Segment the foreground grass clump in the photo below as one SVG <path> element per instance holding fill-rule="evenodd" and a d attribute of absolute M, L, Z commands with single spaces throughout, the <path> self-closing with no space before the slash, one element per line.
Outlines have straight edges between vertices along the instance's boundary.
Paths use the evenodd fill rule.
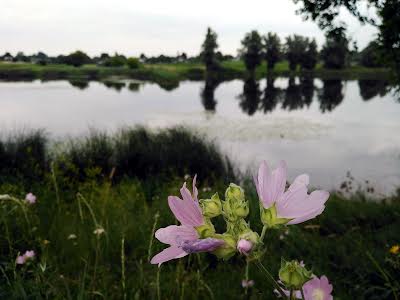
<path fill-rule="evenodd" d="M 87 176 L 94 175 L 99 179 L 107 178 L 113 172 L 113 180 L 120 180 L 125 177 L 132 177 L 142 179 L 156 176 L 161 178 L 176 175 L 182 176 L 195 173 L 205 179 L 226 178 L 234 178 L 234 172 L 231 164 L 227 158 L 219 152 L 218 148 L 213 144 L 183 128 L 176 128 L 161 130 L 156 132 L 141 128 L 133 128 L 131 129 L 123 129 L 113 135 L 93 131 L 86 137 L 78 139 L 72 139 L 55 147 L 50 144 L 45 134 L 41 131 L 35 131 L 19 134 L 0 140 L 0 179 L 7 181 L 32 183 L 55 170 L 70 181 L 83 181 Z"/>
<path fill-rule="evenodd" d="M 114 185 L 110 179 L 100 181 L 89 174 L 75 189 L 64 188 L 57 183 L 69 181 L 57 170 L 36 183 L 27 185 L 17 185 L 2 181 L 0 185 L 0 194 L 9 194 L 21 198 L 31 191 L 37 195 L 37 203 L 31 204 L 21 201 L 0 200 L 0 273 L 0 299 L 22 299 L 26 298 L 45 299 L 185 299 L 212 298 L 243 299 L 245 290 L 241 287 L 241 281 L 244 277 L 245 261 L 239 257 L 226 264 L 209 255 L 195 255 L 163 264 L 161 268 L 149 264 L 150 258 L 165 247 L 153 238 L 155 228 L 164 227 L 175 222 L 166 201 L 168 195 L 179 195 L 179 189 L 184 179 L 178 176 L 159 184 L 152 183 L 153 178 L 140 179 L 125 179 Z M 398 197 L 391 203 L 362 202 L 358 198 L 346 199 L 334 194 L 328 202 L 325 213 L 316 219 L 296 227 L 270 232 L 265 241 L 267 251 L 263 257 L 263 263 L 276 273 L 280 266 L 279 260 L 282 255 L 288 258 L 301 258 L 318 274 L 326 274 L 334 286 L 335 299 L 394 299 L 390 284 L 398 288 L 398 279 L 385 278 L 379 269 L 393 276 L 398 272 L 387 260 L 394 257 L 389 251 L 391 246 L 399 242 L 400 226 L 400 203 Z M 264 275 L 256 267 L 250 267 L 250 278 L 256 282 L 246 297 L 253 299 L 270 299 L 274 297 Z M 253 213 L 250 217 L 251 224 L 259 231 L 262 226 L 257 215 L 258 199 L 252 184 L 247 184 L 247 196 Z M 35 251 L 35 258 L 22 265 L 16 265 L 16 257 L 29 250 Z M 199 177 L 199 198 L 210 198 L 209 184 Z M 222 195 L 224 191 L 223 186 L 230 182 L 222 177 L 212 182 L 212 187 Z"/>

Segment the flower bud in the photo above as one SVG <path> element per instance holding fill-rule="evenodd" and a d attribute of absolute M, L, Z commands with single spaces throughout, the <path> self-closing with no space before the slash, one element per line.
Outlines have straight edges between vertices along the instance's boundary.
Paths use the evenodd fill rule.
<path fill-rule="evenodd" d="M 224 240 L 224 244 L 214 251 L 212 253 L 218 257 L 227 260 L 233 256 L 236 252 L 236 241 L 233 236 L 225 233 L 223 234 L 217 234 L 212 237 L 219 239 Z"/>
<path fill-rule="evenodd" d="M 312 272 L 307 270 L 304 266 L 297 261 L 293 261 L 287 262 L 282 259 L 281 266 L 279 272 L 279 276 L 280 280 L 284 283 L 287 288 L 298 290 L 308 281 L 312 278 Z"/>
<path fill-rule="evenodd" d="M 247 256 L 249 254 L 253 247 L 253 243 L 252 242 L 245 239 L 240 239 L 237 244 L 237 249 L 242 255 L 246 255 Z"/>
<path fill-rule="evenodd" d="M 223 213 L 225 218 L 230 222 L 234 222 L 238 221 L 238 219 L 247 217 L 249 210 L 248 202 L 245 199 L 244 192 L 242 188 L 232 183 L 227 189 L 225 195 L 225 200 L 223 203 Z"/>
<path fill-rule="evenodd" d="M 239 186 L 235 184 L 231 183 L 227 189 L 225 193 L 225 199 L 228 201 L 244 201 L 245 199 L 244 193 L 243 189 Z"/>
<path fill-rule="evenodd" d="M 274 205 L 267 209 L 261 206 L 261 212 L 260 210 L 261 219 L 262 223 L 268 227 L 271 228 L 276 227 L 280 225 L 284 225 L 288 223 L 291 219 L 279 218 L 277 215 L 277 211 L 275 205 Z"/>
<path fill-rule="evenodd" d="M 206 219 L 204 224 L 195 228 L 199 235 L 199 238 L 203 239 L 205 238 L 212 237 L 214 234 L 215 236 L 215 229 L 211 221 Z"/>
<path fill-rule="evenodd" d="M 200 207 L 201 205 L 203 215 L 207 218 L 213 218 L 219 216 L 222 212 L 222 204 L 220 198 L 219 200 L 218 192 L 211 197 L 211 199 L 204 199 L 200 200 Z"/>

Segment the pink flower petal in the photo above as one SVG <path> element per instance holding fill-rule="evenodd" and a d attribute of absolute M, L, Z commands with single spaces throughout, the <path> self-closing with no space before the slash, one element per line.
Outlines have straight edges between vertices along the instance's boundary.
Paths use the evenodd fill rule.
<path fill-rule="evenodd" d="M 180 226 L 172 225 L 165 228 L 161 228 L 156 231 L 155 236 L 159 241 L 166 244 L 173 245 L 177 246 L 180 242 L 185 241 L 197 240 L 198 238 L 198 234 L 196 230 L 194 228 L 190 226 L 184 225 Z"/>
<path fill-rule="evenodd" d="M 274 202 L 280 198 L 284 192 L 285 186 L 286 185 L 287 169 L 286 163 L 283 161 L 280 162 L 278 168 L 272 171 L 271 173 L 267 164 L 264 160 L 259 167 L 258 178 L 256 185 L 257 190 L 259 197 L 263 204 L 264 208 L 268 208 L 272 206 Z"/>
<path fill-rule="evenodd" d="M 273 204 L 273 200 L 269 198 L 268 188 L 270 180 L 271 174 L 270 170 L 266 161 L 262 161 L 262 162 L 259 168 L 257 180 L 257 184 L 256 184 L 259 197 L 264 207 L 264 208 L 268 208 L 272 206 Z"/>
<path fill-rule="evenodd" d="M 204 222 L 200 207 L 196 205 L 191 196 L 188 200 L 186 192 L 183 200 L 175 196 L 168 196 L 168 203 L 171 210 L 175 216 L 177 220 L 178 220 L 184 225 L 188 225 L 197 227 L 203 224 Z"/>
<path fill-rule="evenodd" d="M 161 264 L 167 261 L 174 259 L 181 258 L 189 254 L 187 253 L 180 248 L 179 248 L 175 246 L 171 246 L 171 247 L 165 249 L 153 257 L 150 262 L 152 264 Z"/>

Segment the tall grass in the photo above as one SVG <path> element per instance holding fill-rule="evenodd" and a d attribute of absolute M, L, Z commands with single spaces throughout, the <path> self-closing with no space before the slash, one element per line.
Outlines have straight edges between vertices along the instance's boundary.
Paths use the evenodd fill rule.
<path fill-rule="evenodd" d="M 143 179 L 155 177 L 164 178 L 173 175 L 183 176 L 196 173 L 203 178 L 211 180 L 218 178 L 233 179 L 235 176 L 232 164 L 218 149 L 215 145 L 202 137 L 182 128 L 175 128 L 162 130 L 155 132 L 139 127 L 122 129 L 114 135 L 92 131 L 85 137 L 77 139 L 71 139 L 54 149 L 43 131 L 33 131 L 21 134 L 16 134 L 0 141 L 0 178 L 17 178 L 24 181 L 33 182 L 50 172 L 51 166 L 68 178 L 75 181 L 82 181 L 89 177 L 107 178 L 112 171 L 114 180 L 120 180 L 125 177 L 131 177 Z"/>
<path fill-rule="evenodd" d="M 146 193 L 148 180 L 126 179 L 113 186 L 108 178 L 101 182 L 88 179 L 80 184 L 77 191 L 60 189 L 60 202 L 55 201 L 56 192 L 52 183 L 46 179 L 31 187 L 38 196 L 37 205 L 21 207 L 5 201 L 0 202 L 0 273 L 0 299 L 159 299 L 244 299 L 274 299 L 273 293 L 264 276 L 254 265 L 250 265 L 249 278 L 255 280 L 256 284 L 246 295 L 240 284 L 245 275 L 246 261 L 238 256 L 225 263 L 208 254 L 195 255 L 163 264 L 160 269 L 156 266 L 150 265 L 148 259 L 166 246 L 153 239 L 154 228 L 163 227 L 175 222 L 166 201 L 168 195 L 178 195 L 183 178 L 176 177 L 152 187 L 151 193 Z M 262 261 L 277 275 L 281 257 L 302 259 L 317 274 L 326 274 L 334 285 L 335 299 L 391 299 L 391 294 L 378 291 L 385 288 L 385 279 L 378 274 L 368 255 L 372 255 L 377 262 L 384 267 L 390 244 L 398 243 L 400 204 L 381 204 L 369 202 L 349 201 L 336 195 L 329 200 L 326 212 L 315 220 L 286 230 L 272 231 L 266 238 L 266 252 Z M 27 265 L 15 266 L 15 259 L 18 253 L 32 249 L 37 252 L 36 259 Z M 16 196 L 22 196 L 27 192 L 27 188 L 0 184 L 0 194 L 13 192 Z M 254 188 L 247 185 L 247 199 L 257 208 L 258 202 Z M 199 177 L 200 198 L 210 197 L 212 192 L 202 190 L 209 185 Z M 222 197 L 224 192 L 223 185 L 229 181 L 217 180 L 214 187 Z M 253 227 L 260 229 L 259 219 L 256 214 L 251 216 L 250 221 Z M 103 233 L 95 234 L 97 228 L 105 229 Z M 58 181 L 66 180 L 56 173 Z"/>

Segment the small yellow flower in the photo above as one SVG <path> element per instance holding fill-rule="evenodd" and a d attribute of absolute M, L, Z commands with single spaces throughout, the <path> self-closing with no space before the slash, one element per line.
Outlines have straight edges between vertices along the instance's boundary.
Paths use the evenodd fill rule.
<path fill-rule="evenodd" d="M 400 252 L 400 245 L 395 245 L 391 247 L 389 251 L 390 253 L 395 254 L 399 254 Z"/>

